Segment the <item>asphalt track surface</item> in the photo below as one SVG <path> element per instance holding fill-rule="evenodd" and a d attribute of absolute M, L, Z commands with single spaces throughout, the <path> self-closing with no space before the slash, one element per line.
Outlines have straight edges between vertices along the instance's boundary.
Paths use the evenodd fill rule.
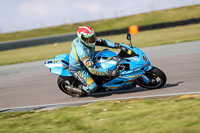
<path fill-rule="evenodd" d="M 95 94 L 91 96 L 82 98 L 74 98 L 67 95 L 63 93 L 58 89 L 56 81 L 57 81 L 57 76 L 50 73 L 48 69 L 43 65 L 44 61 L 35 62 L 12 65 L 4 66 L 0 66 L 0 110 L 4 110 L 17 107 L 22 107 L 27 106 L 38 107 L 38 105 L 56 105 L 71 104 L 75 105 L 85 101 L 85 103 L 89 102 L 98 101 L 109 99 L 121 99 L 135 97 L 141 97 L 169 95 L 189 94 L 196 93 L 200 93 L 200 41 L 195 41 L 193 42 L 189 42 L 176 44 L 144 48 L 141 49 L 147 56 L 150 60 L 152 65 L 158 67 L 166 73 L 167 77 L 167 82 L 165 86 L 161 89 L 153 90 L 147 90 L 138 86 L 134 89 L 116 92 L 110 92 Z"/>

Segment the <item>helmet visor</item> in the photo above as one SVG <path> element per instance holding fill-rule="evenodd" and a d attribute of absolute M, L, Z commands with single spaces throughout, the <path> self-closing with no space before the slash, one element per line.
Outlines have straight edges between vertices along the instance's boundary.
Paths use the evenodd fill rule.
<path fill-rule="evenodd" d="M 83 36 L 80 38 L 86 43 L 96 43 L 96 35 L 94 34 L 93 36 L 86 38 Z"/>

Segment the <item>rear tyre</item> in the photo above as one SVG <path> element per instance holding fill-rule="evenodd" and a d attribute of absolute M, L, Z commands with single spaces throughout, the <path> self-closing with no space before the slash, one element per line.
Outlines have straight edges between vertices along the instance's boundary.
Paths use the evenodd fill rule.
<path fill-rule="evenodd" d="M 71 96 L 74 97 L 81 97 L 86 96 L 84 94 L 80 95 L 81 94 L 77 94 L 72 92 L 67 89 L 67 86 L 71 86 L 74 81 L 76 81 L 76 79 L 72 76 L 69 77 L 59 76 L 57 80 L 57 83 L 60 90 L 66 94 Z"/>
<path fill-rule="evenodd" d="M 138 79 L 136 82 L 139 86 L 149 89 L 157 89 L 163 87 L 165 84 L 167 79 L 165 73 L 161 70 L 159 68 L 153 67 L 152 69 L 146 72 L 145 73 L 146 76 L 151 80 L 150 83 L 148 83 L 144 82 L 142 78 Z"/>

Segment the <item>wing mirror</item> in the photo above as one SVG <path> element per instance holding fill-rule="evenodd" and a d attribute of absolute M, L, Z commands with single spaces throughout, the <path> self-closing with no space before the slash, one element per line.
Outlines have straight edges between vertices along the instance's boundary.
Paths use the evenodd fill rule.
<path fill-rule="evenodd" d="M 133 46 L 132 45 L 131 38 L 132 40 L 132 36 L 128 31 L 127 36 L 127 40 L 129 40 L 130 44 L 131 49 Z"/>
<path fill-rule="evenodd" d="M 128 31 L 127 36 L 127 40 L 131 40 L 132 38 L 132 36 Z"/>

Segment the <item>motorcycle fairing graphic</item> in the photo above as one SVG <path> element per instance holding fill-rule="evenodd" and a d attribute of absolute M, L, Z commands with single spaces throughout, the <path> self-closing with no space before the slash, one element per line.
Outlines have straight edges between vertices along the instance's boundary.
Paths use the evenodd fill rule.
<path fill-rule="evenodd" d="M 152 66 L 149 60 L 146 56 L 140 49 L 136 47 L 132 47 L 132 43 L 129 39 L 131 45 L 130 46 L 123 44 L 119 44 L 121 45 L 121 49 L 119 53 L 113 52 L 107 49 L 102 50 L 104 51 L 97 52 L 93 58 L 93 61 L 98 67 L 110 70 L 115 70 L 118 65 L 119 67 L 119 73 L 117 77 L 99 76 L 90 74 L 94 80 L 98 85 L 100 89 L 107 90 L 113 90 L 124 89 L 138 85 L 145 88 L 152 89 L 161 88 L 166 82 L 166 76 L 163 71 L 162 71 L 158 68 Z M 61 54 L 63 55 L 59 55 L 52 59 L 48 60 L 45 62 L 45 66 L 49 68 L 51 72 L 51 73 L 59 75 L 58 81 L 58 85 L 61 90 L 65 93 L 71 95 L 65 90 L 66 80 L 68 85 L 76 86 L 80 84 L 82 84 L 70 74 L 69 69 L 69 55 L 67 54 Z M 63 85 L 64 81 L 65 83 L 63 87 Z"/>

